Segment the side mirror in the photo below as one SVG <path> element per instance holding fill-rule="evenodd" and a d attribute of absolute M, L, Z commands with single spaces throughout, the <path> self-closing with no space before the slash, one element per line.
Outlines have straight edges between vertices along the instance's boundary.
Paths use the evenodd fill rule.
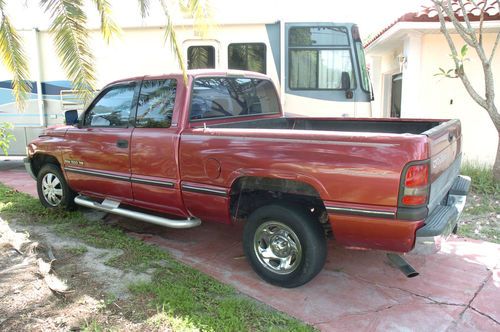
<path fill-rule="evenodd" d="M 65 112 L 65 121 L 66 125 L 74 125 L 78 123 L 78 114 L 77 110 L 69 110 Z"/>
<path fill-rule="evenodd" d="M 353 93 L 351 89 L 350 83 L 351 81 L 350 76 L 348 72 L 342 72 L 341 75 L 341 87 L 345 92 L 346 98 L 348 99 L 352 99 L 353 97 Z"/>

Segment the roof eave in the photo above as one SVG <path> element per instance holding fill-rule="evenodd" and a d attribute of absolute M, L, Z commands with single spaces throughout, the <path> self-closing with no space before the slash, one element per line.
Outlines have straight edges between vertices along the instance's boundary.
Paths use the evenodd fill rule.
<path fill-rule="evenodd" d="M 397 22 L 391 27 L 375 39 L 370 42 L 365 48 L 365 52 L 368 53 L 375 54 L 383 50 L 385 45 L 389 42 L 393 42 L 395 38 L 400 38 L 409 32 L 413 32 L 417 31 L 422 33 L 437 32 L 440 30 L 440 22 Z M 487 30 L 491 29 L 500 30 L 500 21 L 485 21 L 483 24 L 483 30 Z M 446 27 L 454 33 L 455 29 L 451 22 L 447 22 Z M 475 28 L 479 27 L 479 22 L 471 22 L 471 25 Z"/>

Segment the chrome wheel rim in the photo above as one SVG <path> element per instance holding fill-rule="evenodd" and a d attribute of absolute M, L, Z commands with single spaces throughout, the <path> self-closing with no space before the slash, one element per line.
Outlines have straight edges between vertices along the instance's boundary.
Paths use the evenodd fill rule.
<path fill-rule="evenodd" d="M 57 206 L 61 203 L 63 196 L 63 192 L 62 185 L 60 181 L 56 175 L 52 173 L 46 173 L 42 180 L 42 193 L 46 202 L 52 206 Z"/>
<path fill-rule="evenodd" d="M 297 236 L 293 230 L 285 224 L 275 221 L 266 221 L 256 231 L 254 238 L 254 251 L 260 263 L 268 270 L 274 273 L 284 275 L 289 274 L 296 270 L 300 264 L 302 253 L 302 249 L 301 244 Z"/>

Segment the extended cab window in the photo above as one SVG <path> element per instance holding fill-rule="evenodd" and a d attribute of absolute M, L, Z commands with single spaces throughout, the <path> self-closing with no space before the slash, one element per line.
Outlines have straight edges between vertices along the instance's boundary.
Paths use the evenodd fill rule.
<path fill-rule="evenodd" d="M 167 79 L 165 80 L 149 80 L 143 81 L 138 99 L 138 103 L 136 121 L 136 127 L 153 128 L 170 128 L 175 101 L 177 80 L 171 79 Z"/>
<path fill-rule="evenodd" d="M 108 88 L 91 107 L 85 115 L 84 124 L 85 126 L 96 127 L 124 127 L 128 125 L 134 95 L 135 85 L 123 85 Z"/>
<path fill-rule="evenodd" d="M 271 114 L 280 112 L 279 102 L 273 84 L 268 80 L 249 78 L 235 78 L 231 77 L 223 78 L 199 78 L 195 80 L 193 87 L 190 116 L 191 120 L 227 117 L 236 117 L 267 113 Z"/>
<path fill-rule="evenodd" d="M 321 90 L 323 89 L 328 90 L 341 89 L 341 80 L 342 72 L 346 72 L 350 75 L 352 88 L 355 82 L 353 68 L 349 47 L 348 30 L 344 27 L 319 26 L 317 27 L 294 27 L 290 29 L 289 36 L 289 88 L 299 90 Z"/>
<path fill-rule="evenodd" d="M 215 48 L 212 46 L 206 45 L 208 46 L 190 46 L 187 51 L 188 55 L 188 69 L 192 69 L 215 68 Z"/>

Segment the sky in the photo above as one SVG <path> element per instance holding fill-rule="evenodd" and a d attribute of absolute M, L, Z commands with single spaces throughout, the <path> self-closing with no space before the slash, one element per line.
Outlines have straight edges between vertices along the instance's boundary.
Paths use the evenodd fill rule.
<path fill-rule="evenodd" d="M 210 0 L 214 21 L 221 20 L 241 21 L 264 20 L 272 21 L 283 20 L 292 21 L 296 20 L 305 21 L 312 21 L 352 22 L 358 24 L 363 37 L 377 32 L 405 13 L 418 10 L 422 3 L 429 1 L 419 0 L 357 0 L 353 1 L 325 0 Z M 16 27 L 23 29 L 30 29 L 34 27 L 41 29 L 46 29 L 48 25 L 48 15 L 43 13 L 39 8 L 39 0 L 7 0 L 8 6 L 8 12 Z M 145 20 L 141 19 L 138 8 L 137 0 L 110 0 L 113 8 L 114 19 L 122 26 L 164 25 L 164 20 L 161 8 L 155 4 L 151 9 L 151 16 Z M 86 11 L 89 17 L 89 27 L 97 27 L 100 22 L 96 11 L 89 0 L 85 0 L 87 7 Z"/>

